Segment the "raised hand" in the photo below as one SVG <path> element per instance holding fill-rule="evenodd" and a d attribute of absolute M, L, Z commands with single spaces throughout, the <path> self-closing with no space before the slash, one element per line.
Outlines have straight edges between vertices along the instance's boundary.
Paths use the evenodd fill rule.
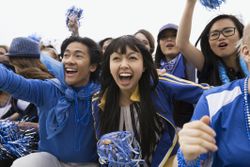
<path fill-rule="evenodd" d="M 182 151 L 185 158 L 185 160 L 193 160 L 197 158 L 200 154 L 207 153 L 211 151 L 213 152 L 217 150 L 218 148 L 217 149 L 215 138 L 216 134 L 214 130 L 209 126 L 210 119 L 208 116 L 204 116 L 199 120 L 195 121 L 184 124 L 183 128 L 179 133 L 179 138 L 180 148 Z"/>
<path fill-rule="evenodd" d="M 69 20 L 68 25 L 69 31 L 73 32 L 72 33 L 72 36 L 78 36 L 79 34 L 78 30 L 79 28 L 79 24 L 77 18 L 77 16 L 75 15 L 73 15 L 69 17 Z"/>

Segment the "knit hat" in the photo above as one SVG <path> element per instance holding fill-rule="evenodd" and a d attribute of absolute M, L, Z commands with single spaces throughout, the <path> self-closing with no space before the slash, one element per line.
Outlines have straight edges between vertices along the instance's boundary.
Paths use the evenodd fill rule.
<path fill-rule="evenodd" d="M 163 31 L 173 29 L 171 30 L 176 30 L 177 31 L 178 30 L 178 26 L 174 24 L 170 23 L 167 24 L 160 28 L 157 38 L 158 41 L 159 39 L 159 38 Z"/>
<path fill-rule="evenodd" d="M 39 44 L 33 40 L 29 38 L 25 37 L 17 37 L 19 38 L 14 38 L 11 43 L 8 53 L 7 52 L 6 56 L 13 57 L 19 57 L 36 58 L 40 58 L 40 53 Z"/>

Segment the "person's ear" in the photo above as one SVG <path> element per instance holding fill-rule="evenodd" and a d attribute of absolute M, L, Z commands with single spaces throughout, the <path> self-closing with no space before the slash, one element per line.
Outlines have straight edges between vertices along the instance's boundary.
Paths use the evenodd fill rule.
<path fill-rule="evenodd" d="M 94 72 L 97 68 L 97 65 L 95 64 L 90 65 L 90 69 L 89 67 L 90 72 Z"/>
<path fill-rule="evenodd" d="M 241 50 L 242 57 L 243 55 L 244 57 L 249 55 L 249 49 L 247 45 L 244 45 Z"/>
<path fill-rule="evenodd" d="M 250 63 L 250 54 L 249 47 L 247 45 L 243 45 L 241 48 L 241 55 L 245 61 L 246 63 Z"/>

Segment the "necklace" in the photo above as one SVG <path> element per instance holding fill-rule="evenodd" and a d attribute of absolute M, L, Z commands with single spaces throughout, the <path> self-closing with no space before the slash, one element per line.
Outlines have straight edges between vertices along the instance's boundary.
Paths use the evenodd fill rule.
<path fill-rule="evenodd" d="M 246 126 L 248 139 L 250 140 L 250 113 L 248 99 L 248 83 L 249 77 L 247 77 L 244 82 L 244 88 L 243 92 L 244 90 L 243 94 L 244 98 L 243 97 L 244 102 L 243 105 L 244 103 L 243 108 L 244 106 L 244 111 Z"/>

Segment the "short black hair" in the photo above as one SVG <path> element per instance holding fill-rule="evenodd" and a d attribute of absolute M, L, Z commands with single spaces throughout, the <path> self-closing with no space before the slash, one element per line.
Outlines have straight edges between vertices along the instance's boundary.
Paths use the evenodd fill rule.
<path fill-rule="evenodd" d="M 90 57 L 90 64 L 94 64 L 98 67 L 97 68 L 94 72 L 91 73 L 90 80 L 92 80 L 97 81 L 99 78 L 99 71 L 100 67 L 99 67 L 101 55 L 101 51 L 100 48 L 97 43 L 93 40 L 87 37 L 74 36 L 70 36 L 70 37 L 64 40 L 61 46 L 61 51 L 60 56 L 63 58 L 64 53 L 68 45 L 73 42 L 78 42 L 86 46 L 87 46 L 89 55 Z"/>

